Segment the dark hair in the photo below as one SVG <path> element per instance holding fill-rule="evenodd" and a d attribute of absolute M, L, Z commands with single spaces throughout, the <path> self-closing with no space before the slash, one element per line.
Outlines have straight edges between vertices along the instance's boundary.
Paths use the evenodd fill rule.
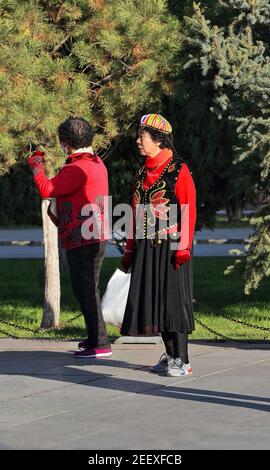
<path fill-rule="evenodd" d="M 173 138 L 172 134 L 167 134 L 163 132 L 161 132 L 157 130 L 147 126 L 140 126 L 138 132 L 139 135 L 144 131 L 148 132 L 154 142 L 160 143 L 160 147 L 161 149 L 168 148 L 174 151 L 175 150 L 173 144 Z"/>
<path fill-rule="evenodd" d="M 59 126 L 58 130 L 59 140 L 68 144 L 73 148 L 76 149 L 89 146 L 92 144 L 93 136 L 93 130 L 91 126 L 85 119 L 78 117 L 72 117 L 67 119 L 62 123 Z"/>

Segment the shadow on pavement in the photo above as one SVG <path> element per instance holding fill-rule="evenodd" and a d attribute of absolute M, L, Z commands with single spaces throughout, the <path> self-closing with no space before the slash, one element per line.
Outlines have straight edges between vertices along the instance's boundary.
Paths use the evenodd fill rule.
<path fill-rule="evenodd" d="M 113 368 L 127 369 L 131 372 L 135 370 L 148 374 L 152 378 L 157 377 L 150 373 L 149 367 L 111 359 L 78 359 L 66 353 L 46 351 L 7 351 L 0 353 L 0 374 L 5 375 L 24 376 L 46 380 L 58 381 L 63 383 L 83 385 L 89 387 L 93 390 L 98 388 L 130 393 L 142 394 L 150 396 L 188 400 L 204 403 L 208 403 L 265 411 L 270 411 L 270 398 L 262 396 L 245 395 L 225 392 L 184 387 L 170 385 L 172 378 L 159 377 L 165 383 L 158 383 L 142 380 L 133 380 L 121 377 L 105 371 L 106 367 Z M 48 393 L 57 388 L 35 391 L 27 395 L 23 389 L 16 398 L 29 396 L 37 394 Z M 102 367 L 102 372 L 84 370 L 84 366 L 98 366 Z M 177 384 L 184 383 L 186 377 L 174 377 Z M 0 401 L 4 402 L 9 400 L 8 398 Z"/>

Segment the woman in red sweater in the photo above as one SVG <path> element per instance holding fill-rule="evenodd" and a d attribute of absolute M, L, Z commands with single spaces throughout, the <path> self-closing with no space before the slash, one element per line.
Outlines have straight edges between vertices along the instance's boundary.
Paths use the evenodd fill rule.
<path fill-rule="evenodd" d="M 38 150 L 27 160 L 32 169 L 36 185 L 42 198 L 56 198 L 57 212 L 57 217 L 51 211 L 49 214 L 54 223 L 58 226 L 59 234 L 62 244 L 66 251 L 74 294 L 79 302 L 85 321 L 87 332 L 87 338 L 79 343 L 80 351 L 76 351 L 74 355 L 78 358 L 87 358 L 107 357 L 112 355 L 110 344 L 101 310 L 100 297 L 98 286 L 99 282 L 99 275 L 105 252 L 107 217 L 104 207 L 104 202 L 108 196 L 108 179 L 107 170 L 103 162 L 94 152 L 92 147 L 93 131 L 92 127 L 84 118 L 72 117 L 61 123 L 58 129 L 59 140 L 64 151 L 67 156 L 65 164 L 56 176 L 50 179 L 46 176 L 43 164 L 45 153 Z M 97 213 L 97 226 L 101 230 L 91 231 L 88 221 L 92 218 L 88 215 L 100 207 Z M 84 229 L 85 223 L 89 230 Z"/>
<path fill-rule="evenodd" d="M 149 114 L 142 117 L 137 142 L 139 153 L 145 157 L 145 163 L 136 174 L 133 180 L 133 222 L 122 263 L 126 272 L 131 266 L 131 283 L 123 322 L 121 330 L 122 335 L 154 334 L 161 333 L 166 351 L 151 371 L 171 376 L 191 375 L 192 371 L 188 356 L 188 336 L 194 329 L 191 253 L 196 219 L 196 193 L 194 183 L 188 167 L 177 154 L 172 143 L 172 128 L 169 122 L 158 114 Z"/>

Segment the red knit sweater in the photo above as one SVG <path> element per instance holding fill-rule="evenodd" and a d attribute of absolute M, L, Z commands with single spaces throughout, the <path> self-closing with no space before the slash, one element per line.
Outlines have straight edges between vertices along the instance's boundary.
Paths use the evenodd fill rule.
<path fill-rule="evenodd" d="M 105 200 L 108 195 L 108 179 L 107 170 L 104 164 L 100 158 L 94 155 L 87 153 L 75 153 L 68 157 L 66 163 L 56 176 L 52 179 L 48 179 L 42 165 L 39 167 L 39 171 L 34 175 L 35 182 L 42 198 L 56 198 L 57 204 L 57 215 L 59 232 L 63 247 L 68 249 L 99 241 L 108 238 L 107 231 L 107 227 L 104 227 L 104 204 L 106 208 Z M 94 204 L 100 208 L 100 212 L 97 216 L 100 226 L 100 235 L 93 238 L 87 239 L 81 229 L 83 223 L 86 222 L 91 214 L 89 204 Z M 88 215 L 82 212 L 83 207 L 89 207 Z M 89 233 L 93 228 L 89 222 Z"/>

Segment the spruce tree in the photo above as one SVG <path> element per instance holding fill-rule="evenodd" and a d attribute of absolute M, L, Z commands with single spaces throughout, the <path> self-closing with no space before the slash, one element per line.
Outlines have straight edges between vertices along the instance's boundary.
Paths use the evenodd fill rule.
<path fill-rule="evenodd" d="M 219 2 L 229 20 L 229 24 L 224 26 L 212 25 L 203 12 L 199 4 L 194 5 L 195 12 L 191 18 L 187 19 L 189 27 L 192 32 L 190 36 L 197 48 L 198 54 L 194 53 L 193 60 L 199 61 L 204 77 L 211 77 L 213 87 L 215 91 L 215 96 L 212 109 L 220 119 L 230 119 L 235 126 L 238 139 L 235 147 L 236 161 L 248 161 L 251 169 L 256 164 L 256 170 L 260 172 L 260 177 L 256 185 L 257 196 L 262 202 L 260 209 L 251 221 L 255 229 L 255 233 L 251 238 L 247 253 L 244 258 L 245 264 L 245 291 L 248 295 L 252 289 L 257 287 L 264 276 L 270 276 L 270 206 L 269 202 L 270 152 L 269 140 L 270 136 L 270 113 L 269 109 L 270 87 L 270 67 L 269 46 L 270 6 L 268 0 L 223 0 Z M 243 264 L 240 259 L 233 267 Z M 227 273 L 234 268 L 230 266 Z"/>
<path fill-rule="evenodd" d="M 165 98 L 165 106 L 169 111 L 169 116 L 174 126 L 174 130 L 176 147 L 191 168 L 198 188 L 197 195 L 197 228 L 215 226 L 217 210 L 226 207 L 227 215 L 232 224 L 241 219 L 244 205 L 246 201 L 252 202 L 255 198 L 255 185 L 259 176 L 258 164 L 252 161 L 252 170 L 249 160 L 235 163 L 233 146 L 237 143 L 238 139 L 233 123 L 226 118 L 220 119 L 218 115 L 211 111 L 216 94 L 216 90 L 213 86 L 214 68 L 212 68 L 206 76 L 202 74 L 200 59 L 201 53 L 200 48 L 201 40 L 193 27 L 191 18 L 194 12 L 193 3 L 188 0 L 179 1 L 175 0 L 168 0 L 170 12 L 178 16 L 181 27 L 181 37 L 186 39 L 179 51 L 176 62 L 173 95 L 169 99 Z M 230 23 L 233 16 L 230 12 L 221 8 L 219 3 L 212 0 L 204 0 L 203 7 L 205 16 L 215 24 L 224 26 Z"/>

